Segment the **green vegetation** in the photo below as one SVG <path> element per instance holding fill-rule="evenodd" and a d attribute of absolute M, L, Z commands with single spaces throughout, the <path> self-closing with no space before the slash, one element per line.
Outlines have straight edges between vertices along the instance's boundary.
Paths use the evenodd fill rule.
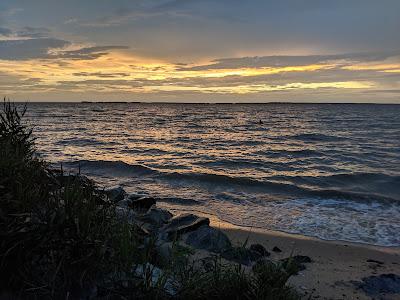
<path fill-rule="evenodd" d="M 5 294 L 24 299 L 160 299 L 298 299 L 297 294 L 285 284 L 293 272 L 290 267 L 261 260 L 251 269 L 235 263 L 229 263 L 216 255 L 203 259 L 193 259 L 194 250 L 175 242 L 173 242 L 171 260 L 161 263 L 156 260 L 156 238 L 145 236 L 136 226 L 116 214 L 116 205 L 90 180 L 79 174 L 64 174 L 62 170 L 51 170 L 47 164 L 37 156 L 32 130 L 24 121 L 26 107 L 20 108 L 4 100 L 0 123 L 0 296 Z"/>

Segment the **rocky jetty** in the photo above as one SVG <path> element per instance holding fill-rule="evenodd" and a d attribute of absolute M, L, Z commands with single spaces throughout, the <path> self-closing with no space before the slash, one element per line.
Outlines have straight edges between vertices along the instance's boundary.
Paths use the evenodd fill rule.
<path fill-rule="evenodd" d="M 202 256 L 206 258 L 216 254 L 220 255 L 224 260 L 250 267 L 261 261 L 268 261 L 267 257 L 271 255 L 261 244 L 253 244 L 249 246 L 245 244 L 240 246 L 233 245 L 225 233 L 219 229 L 210 226 L 210 222 L 209 218 L 203 217 L 190 213 L 185 213 L 174 216 L 171 212 L 157 206 L 157 200 L 152 197 L 129 194 L 124 191 L 122 187 L 113 187 L 104 190 L 112 201 L 116 201 L 116 209 L 118 216 L 127 220 L 132 224 L 137 227 L 137 231 L 146 238 L 155 241 L 156 247 L 155 262 L 162 266 L 162 261 L 168 261 L 172 254 L 172 247 L 175 242 L 195 250 L 201 250 L 203 254 Z M 304 263 L 312 262 L 310 258 L 303 256 L 293 256 L 295 257 L 280 260 L 281 265 L 287 265 L 292 262 L 300 270 L 306 269 Z M 276 247 L 272 251 L 277 252 L 282 251 Z"/>

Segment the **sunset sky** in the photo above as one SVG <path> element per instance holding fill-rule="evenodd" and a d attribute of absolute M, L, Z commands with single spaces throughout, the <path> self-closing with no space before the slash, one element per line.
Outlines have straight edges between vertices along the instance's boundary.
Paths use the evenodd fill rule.
<path fill-rule="evenodd" d="M 0 0 L 0 95 L 21 101 L 164 101 L 199 102 L 262 102 L 279 101 L 302 102 L 359 102 L 400 103 L 400 0 L 394 0 L 279 0 L 274 1 L 200 0 L 133 0 Z"/>

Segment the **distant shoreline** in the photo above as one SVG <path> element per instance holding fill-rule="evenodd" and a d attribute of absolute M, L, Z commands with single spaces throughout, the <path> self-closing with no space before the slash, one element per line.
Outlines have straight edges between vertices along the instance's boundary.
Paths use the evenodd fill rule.
<path fill-rule="evenodd" d="M 14 103 L 43 104 L 150 104 L 173 105 L 400 105 L 400 103 L 380 103 L 358 102 L 351 103 L 349 102 L 172 102 L 150 101 L 47 101 L 13 101 Z"/>

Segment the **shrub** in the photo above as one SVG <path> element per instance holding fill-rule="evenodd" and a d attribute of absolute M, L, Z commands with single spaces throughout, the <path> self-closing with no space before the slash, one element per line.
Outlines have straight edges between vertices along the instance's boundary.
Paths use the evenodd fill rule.
<path fill-rule="evenodd" d="M 110 276 L 127 270 L 127 266 L 132 266 L 135 253 L 134 248 L 137 244 L 131 230 L 127 230 L 115 216 L 115 207 L 97 190 L 92 182 L 79 175 L 66 175 L 50 171 L 42 160 L 36 156 L 31 128 L 22 122 L 27 107 L 20 109 L 8 102 L 4 101 L 3 110 L 0 116 L 0 202 L 0 288 L 31 297 L 47 298 L 61 297 L 80 293 L 94 282 L 103 279 L 104 275 Z"/>

